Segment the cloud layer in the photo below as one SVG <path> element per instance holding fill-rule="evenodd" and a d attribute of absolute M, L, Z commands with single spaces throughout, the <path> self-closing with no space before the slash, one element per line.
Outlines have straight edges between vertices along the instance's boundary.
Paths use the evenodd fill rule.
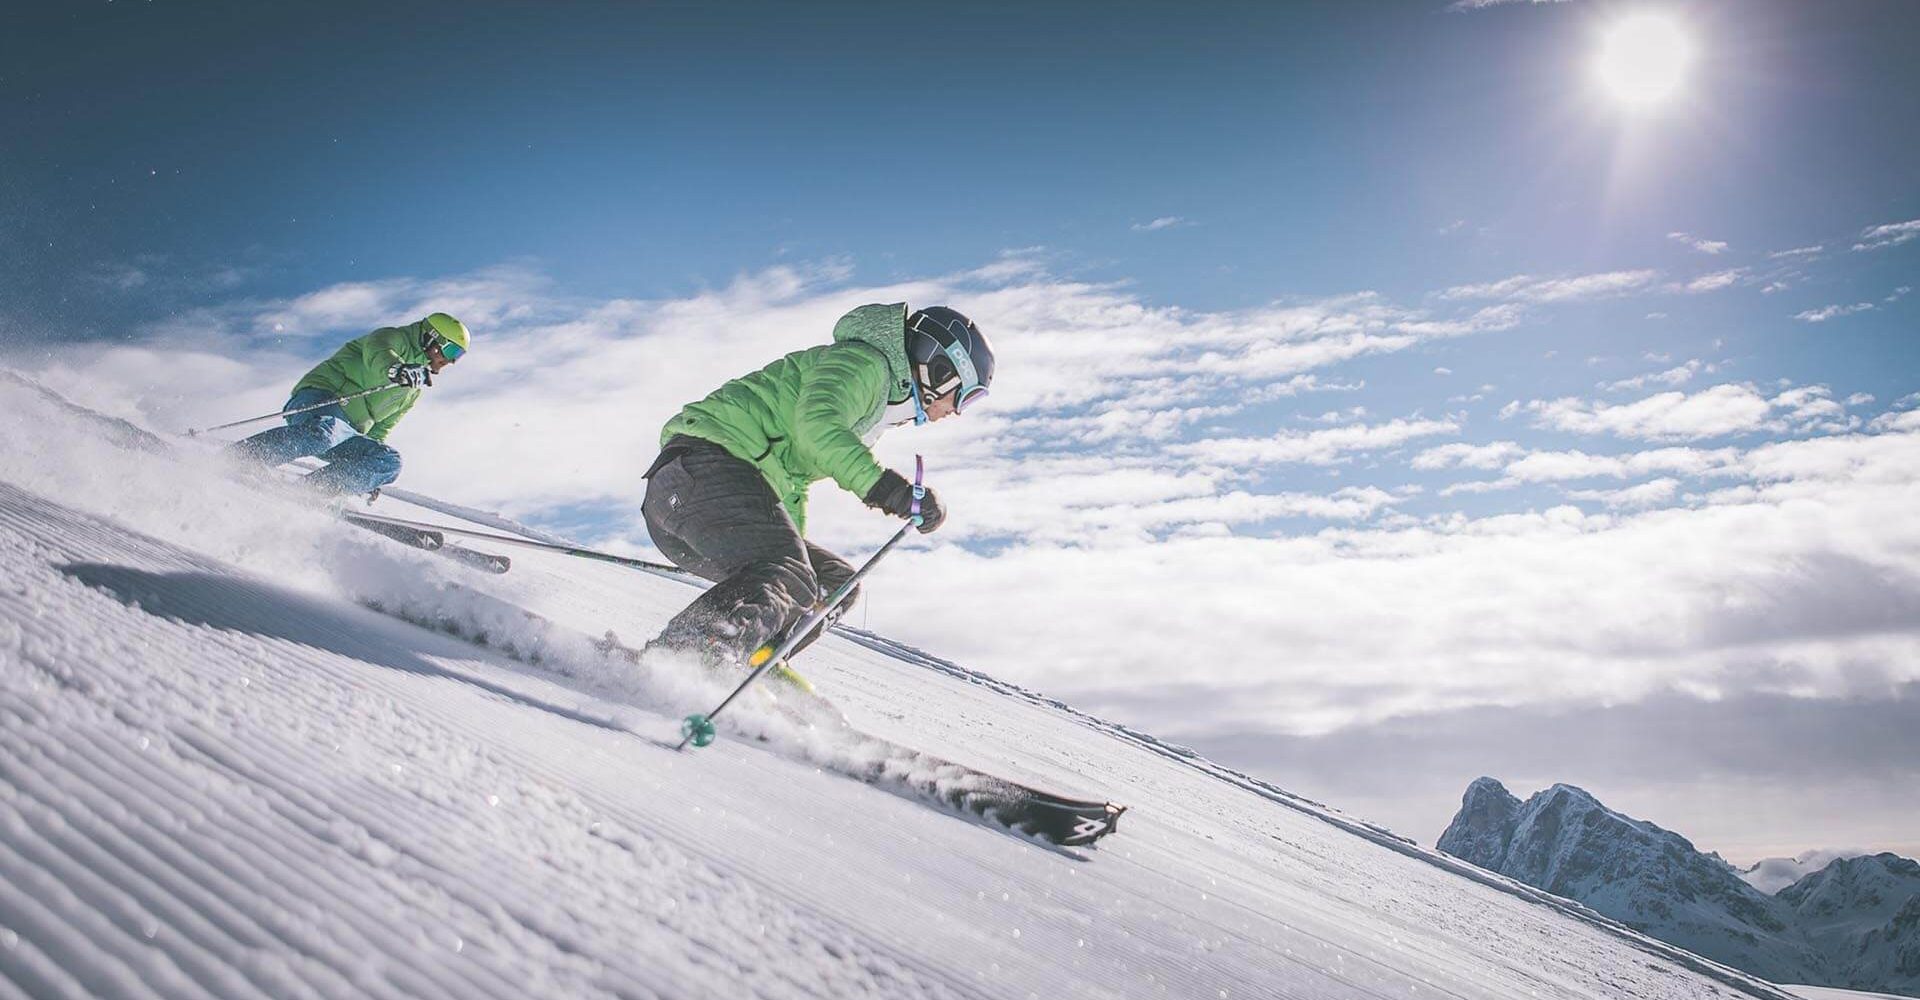
<path fill-rule="evenodd" d="M 853 621 L 1157 732 L 1207 727 L 1303 738 L 1441 713 L 1630 704 L 1654 698 L 1872 698 L 1920 678 L 1920 412 L 1908 400 L 1880 413 L 1817 384 L 1719 380 L 1718 365 L 1697 359 L 1602 384 L 1603 399 L 1555 394 L 1512 400 L 1496 419 L 1463 395 L 1457 412 L 1377 411 L 1365 371 L 1467 338 L 1525 333 L 1535 309 L 1669 290 L 1646 268 L 1455 286 L 1413 306 L 1367 291 L 1214 313 L 1147 304 L 1123 286 L 1054 276 L 1037 253 L 1015 253 L 958 274 L 862 285 L 845 262 L 768 269 L 677 300 L 578 299 L 529 268 L 342 284 L 285 300 L 229 302 L 168 319 L 131 344 L 37 351 L 30 365 L 60 390 L 160 429 L 202 425 L 277 408 L 293 378 L 346 335 L 446 308 L 477 330 L 476 346 L 396 433 L 411 487 L 487 506 L 611 547 L 644 550 L 640 479 L 667 416 L 735 374 L 822 339 L 844 309 L 871 300 L 960 303 L 996 338 L 1002 376 L 989 403 L 959 419 L 883 437 L 880 456 L 898 467 L 923 452 L 953 513 L 948 526 L 882 567 Z M 826 485 L 814 492 L 813 535 L 856 556 L 887 530 L 856 500 Z"/>

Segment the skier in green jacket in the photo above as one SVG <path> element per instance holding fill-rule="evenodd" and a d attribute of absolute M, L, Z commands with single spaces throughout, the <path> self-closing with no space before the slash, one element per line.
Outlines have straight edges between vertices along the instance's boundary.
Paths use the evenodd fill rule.
<path fill-rule="evenodd" d="M 869 447 L 887 427 L 936 421 L 961 411 L 985 395 L 995 372 L 992 346 L 968 317 L 940 305 L 910 312 L 904 303 L 863 305 L 839 319 L 832 343 L 793 352 L 683 408 L 662 430 L 662 452 L 646 473 L 648 484 L 642 511 L 654 544 L 677 565 L 717 584 L 673 618 L 648 648 L 697 652 L 707 663 L 743 663 L 753 651 L 777 636 L 853 575 L 848 562 L 804 538 L 807 488 L 828 477 L 871 507 L 904 519 L 913 515 L 913 488 L 907 478 L 878 464 Z M 944 521 L 946 511 L 934 491 L 927 490 L 920 504 L 920 532 L 932 532 Z"/>
<path fill-rule="evenodd" d="M 464 355 L 472 342 L 467 326 L 446 313 L 436 312 L 417 322 L 400 327 L 382 328 L 344 344 L 336 353 L 307 373 L 296 385 L 283 410 L 295 410 L 375 388 L 383 391 L 285 416 L 286 426 L 273 428 L 234 444 L 232 452 L 241 458 L 273 467 L 298 457 L 319 456 L 327 465 L 303 481 L 326 494 L 369 493 L 399 477 L 400 454 L 385 443 L 390 430 L 418 401 L 421 386 L 431 386 L 432 377 Z"/>

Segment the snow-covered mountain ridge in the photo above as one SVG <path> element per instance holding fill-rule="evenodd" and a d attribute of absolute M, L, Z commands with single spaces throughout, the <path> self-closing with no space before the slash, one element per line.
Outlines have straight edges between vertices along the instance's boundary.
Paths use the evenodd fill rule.
<path fill-rule="evenodd" d="M 291 500 L 229 481 L 215 457 L 148 441 L 12 379 L 0 385 L 0 651 L 0 996 L 701 997 L 1786 997 L 1770 985 L 1643 936 L 1577 905 L 1444 856 L 1171 746 L 869 633 L 837 633 L 808 652 L 804 669 L 864 731 L 1039 785 L 1130 804 L 1124 831 L 1088 850 L 1051 849 L 866 776 L 869 745 L 799 728 L 759 704 L 744 707 L 716 747 L 681 755 L 668 750 L 679 714 L 713 703 L 717 683 L 608 662 L 591 643 L 605 628 L 645 636 L 690 596 L 685 582 L 557 556 L 516 552 L 513 572 L 496 578 L 354 529 Z M 369 605 L 449 627 L 426 630 Z"/>
<path fill-rule="evenodd" d="M 1584 904 L 1653 936 L 1775 981 L 1920 994 L 1920 863 L 1890 854 L 1838 859 L 1771 896 L 1759 890 L 1719 857 L 1701 853 L 1681 835 L 1609 809 L 1582 789 L 1560 783 L 1522 802 L 1495 779 L 1483 777 L 1469 785 L 1459 813 L 1437 843 L 1439 850 Z"/>
<path fill-rule="evenodd" d="M 1792 858 L 1766 858 L 1739 872 L 1742 878 L 1761 892 L 1772 895 L 1810 875 L 1821 870 L 1836 860 L 1861 856 L 1870 852 L 1855 850 L 1837 850 L 1818 849 L 1804 852 Z"/>

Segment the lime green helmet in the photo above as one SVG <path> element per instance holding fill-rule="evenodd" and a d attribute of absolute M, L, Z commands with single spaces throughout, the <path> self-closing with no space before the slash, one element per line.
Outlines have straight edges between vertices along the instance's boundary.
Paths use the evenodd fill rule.
<path fill-rule="evenodd" d="M 444 312 L 435 312 L 426 317 L 425 322 L 445 343 L 456 346 L 458 350 L 453 356 L 465 353 L 471 347 L 471 338 L 469 330 L 461 321 Z"/>

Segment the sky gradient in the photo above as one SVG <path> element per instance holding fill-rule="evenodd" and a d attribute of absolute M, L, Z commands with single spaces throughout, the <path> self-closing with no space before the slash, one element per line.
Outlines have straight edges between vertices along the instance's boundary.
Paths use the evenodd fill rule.
<path fill-rule="evenodd" d="M 119 2 L 28 5 L 0 47 L 0 359 L 89 404 L 171 431 L 264 412 L 342 338 L 446 308 L 475 328 L 476 347 L 395 434 L 408 486 L 612 546 L 645 550 L 639 481 L 667 415 L 726 379 L 825 338 L 838 314 L 867 301 L 947 302 L 973 315 L 1000 346 L 1000 384 L 963 418 L 882 440 L 889 463 L 923 452 L 953 514 L 948 527 L 877 577 L 858 622 L 1204 751 L 1431 843 L 1471 778 L 1493 773 L 1518 791 L 1566 780 L 1740 861 L 1816 848 L 1920 849 L 1912 733 L 1920 730 L 1920 362 L 1913 288 L 1920 283 L 1920 7 L 1894 0 L 1599 3 L 832 5 L 188 5 Z M 1596 91 L 1587 64 L 1608 24 L 1647 9 L 1686 24 L 1698 54 L 1675 100 L 1632 112 Z M 816 538 L 857 556 L 888 527 L 826 485 L 814 493 Z M 1784 755 L 1772 733 L 1818 750 Z"/>

